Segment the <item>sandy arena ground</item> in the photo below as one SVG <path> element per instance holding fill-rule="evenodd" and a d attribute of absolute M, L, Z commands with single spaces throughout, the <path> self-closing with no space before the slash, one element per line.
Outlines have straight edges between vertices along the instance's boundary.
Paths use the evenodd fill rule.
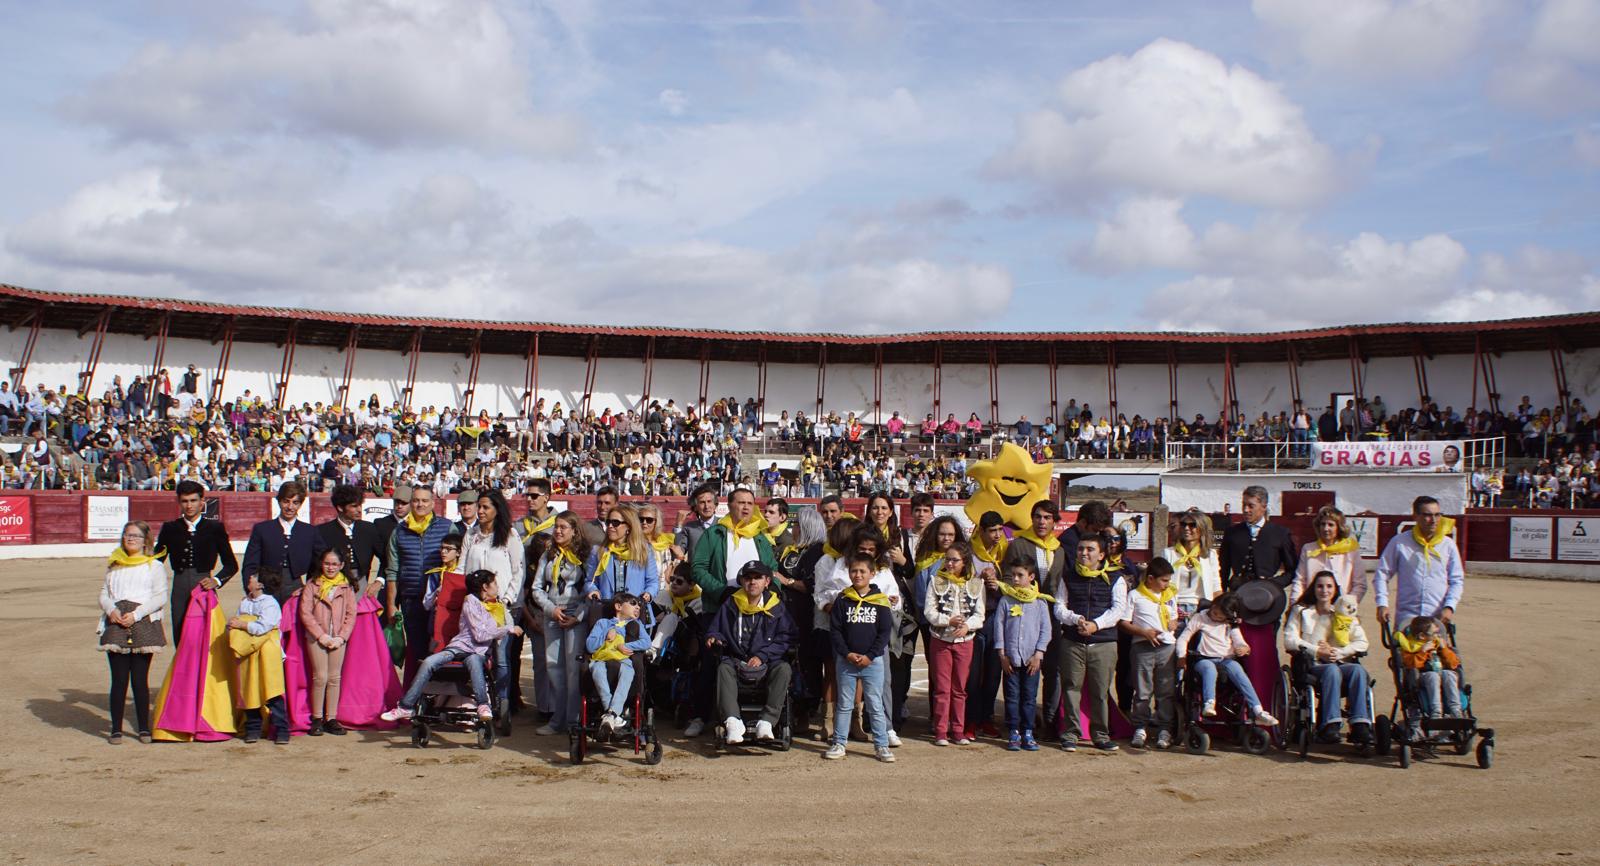
<path fill-rule="evenodd" d="M 938 750 L 923 739 L 925 720 L 913 719 L 897 764 L 880 765 L 857 743 L 845 762 L 822 762 L 814 742 L 798 743 L 795 751 L 709 757 L 706 740 L 690 743 L 668 731 L 665 760 L 652 769 L 629 754 L 599 755 L 579 768 L 568 765 L 565 738 L 536 738 L 530 723 L 487 753 L 455 733 L 420 751 L 399 733 L 296 739 L 294 744 L 106 745 L 108 672 L 92 641 L 101 565 L 82 559 L 0 563 L 0 653 L 9 668 L 0 713 L 0 846 L 11 862 L 154 864 L 241 861 L 304 863 L 482 862 L 1097 863 L 1195 862 L 1532 864 L 1600 862 L 1600 724 L 1592 659 L 1600 586 L 1481 578 L 1469 580 L 1461 642 L 1474 678 L 1479 718 L 1497 729 L 1496 764 L 1488 772 L 1453 754 L 1401 771 L 1393 758 L 1364 760 L 1341 748 L 1317 750 L 1308 762 L 1276 752 L 1258 758 L 1225 746 L 1204 757 L 1173 753 L 1008 753 L 994 743 Z M 1379 661 L 1369 658 L 1383 712 L 1393 692 Z M 172 656 L 165 651 L 152 668 L 152 693 Z"/>

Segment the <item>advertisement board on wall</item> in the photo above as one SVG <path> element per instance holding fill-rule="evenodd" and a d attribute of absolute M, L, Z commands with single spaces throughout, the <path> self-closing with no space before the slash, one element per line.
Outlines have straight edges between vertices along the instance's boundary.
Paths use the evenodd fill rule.
<path fill-rule="evenodd" d="M 1559 518 L 1557 533 L 1557 559 L 1566 562 L 1600 562 L 1600 518 L 1591 517 Z"/>
<path fill-rule="evenodd" d="M 32 498 L 27 496 L 0 496 L 0 544 L 26 544 L 32 542 Z"/>
<path fill-rule="evenodd" d="M 122 528 L 128 522 L 128 498 L 124 496 L 87 496 L 86 501 L 86 540 L 93 541 L 105 540 L 120 541 Z"/>
<path fill-rule="evenodd" d="M 1389 441 L 1317 442 L 1312 444 L 1311 469 L 1321 471 L 1374 472 L 1419 472 L 1462 473 L 1462 445 L 1460 441 L 1438 440 L 1434 441 Z"/>
<path fill-rule="evenodd" d="M 1508 555 L 1511 560 L 1547 560 L 1552 557 L 1553 545 L 1552 520 L 1547 518 L 1511 517 L 1509 523 L 1509 550 Z"/>

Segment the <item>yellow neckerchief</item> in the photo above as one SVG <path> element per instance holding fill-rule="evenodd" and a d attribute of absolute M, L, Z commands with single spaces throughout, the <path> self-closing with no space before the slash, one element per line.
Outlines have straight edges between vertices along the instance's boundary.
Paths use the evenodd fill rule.
<path fill-rule="evenodd" d="M 1009 545 L 1009 540 L 1003 537 L 992 549 L 985 549 L 982 544 L 981 532 L 973 536 L 972 545 L 974 553 L 978 559 L 993 564 L 998 565 L 1005 555 Z"/>
<path fill-rule="evenodd" d="M 553 508 L 549 515 L 542 521 L 534 525 L 532 516 L 525 516 L 522 521 L 525 537 L 530 537 L 552 527 L 555 521 L 556 515 Z"/>
<path fill-rule="evenodd" d="M 680 596 L 675 594 L 670 595 L 671 607 L 672 612 L 681 618 L 688 616 L 691 612 L 688 605 L 702 596 L 703 590 L 697 585 L 693 585 L 687 595 Z"/>
<path fill-rule="evenodd" d="M 1077 575 L 1084 578 L 1098 578 L 1109 584 L 1113 582 L 1112 573 L 1117 570 L 1108 563 L 1099 569 L 1087 569 L 1080 563 L 1074 563 L 1074 570 Z"/>
<path fill-rule="evenodd" d="M 1119 571 L 1123 569 L 1123 559 L 1121 555 L 1108 558 L 1105 568 L 1108 571 Z"/>
<path fill-rule="evenodd" d="M 1177 556 L 1177 562 L 1172 563 L 1175 568 L 1182 568 L 1199 569 L 1202 553 L 1202 546 L 1197 542 L 1192 549 L 1186 550 L 1181 543 L 1176 543 L 1173 549 Z"/>
<path fill-rule="evenodd" d="M 890 523 L 876 524 L 875 527 L 890 545 L 898 545 L 900 541 L 899 534 L 891 534 Z"/>
<path fill-rule="evenodd" d="M 770 542 L 776 545 L 778 539 L 787 529 L 790 521 L 786 520 L 774 526 L 769 525 L 765 532 Z"/>
<path fill-rule="evenodd" d="M 674 542 L 674 536 L 670 533 L 661 533 L 651 540 L 651 546 L 657 552 L 663 552 L 671 548 Z"/>
<path fill-rule="evenodd" d="M 451 569 L 456 563 L 453 563 L 449 565 L 442 565 L 433 569 L 429 569 L 424 572 L 424 576 L 438 573 L 439 574 L 449 573 Z"/>
<path fill-rule="evenodd" d="M 109 557 L 109 566 L 125 567 L 141 565 L 165 558 L 166 550 L 154 555 L 142 554 L 128 554 L 124 547 L 118 546 Z"/>
<path fill-rule="evenodd" d="M 1319 538 L 1317 542 L 1317 550 L 1311 555 L 1318 556 L 1329 556 L 1349 553 L 1360 547 L 1357 539 L 1352 536 L 1348 536 L 1342 539 L 1337 540 L 1331 545 L 1323 543 Z"/>
<path fill-rule="evenodd" d="M 754 514 L 741 524 L 736 525 L 730 515 L 726 515 L 718 521 L 717 525 L 724 527 L 731 533 L 745 539 L 752 539 L 763 532 L 768 528 L 764 517 L 758 514 Z"/>
<path fill-rule="evenodd" d="M 1395 630 L 1392 635 L 1401 650 L 1406 653 L 1415 654 L 1427 649 L 1434 639 L 1414 639 L 1401 630 Z"/>
<path fill-rule="evenodd" d="M 1432 538 L 1426 538 L 1420 533 L 1420 524 L 1414 524 L 1411 534 L 1413 538 L 1422 549 L 1426 560 L 1434 556 L 1434 548 L 1444 541 L 1454 530 L 1454 519 L 1447 517 L 1442 517 Z M 1439 553 L 1439 558 L 1443 560 L 1443 555 Z"/>
<path fill-rule="evenodd" d="M 1047 602 L 1054 603 L 1055 599 L 1049 595 L 1039 591 L 1036 585 L 1032 584 L 1019 588 L 1006 581 L 1001 581 L 999 585 L 1003 594 L 1020 603 L 1012 607 L 1009 616 L 1022 616 L 1022 605 L 1030 604 L 1036 600 L 1041 599 Z"/>
<path fill-rule="evenodd" d="M 1027 540 L 1041 548 L 1048 553 L 1052 553 L 1058 549 L 1061 543 L 1058 537 L 1051 535 L 1041 538 L 1034 533 L 1031 528 L 1019 531 L 1014 538 Z"/>
<path fill-rule="evenodd" d="M 435 516 L 431 513 L 419 523 L 414 512 L 408 512 L 405 518 L 405 526 L 419 536 L 426 532 Z"/>
<path fill-rule="evenodd" d="M 1147 588 L 1141 580 L 1137 588 L 1137 592 L 1149 600 L 1157 606 L 1161 625 L 1163 631 L 1170 631 L 1170 617 L 1168 609 L 1168 603 L 1177 596 L 1177 588 L 1170 585 L 1158 596 Z"/>
<path fill-rule="evenodd" d="M 591 661 L 605 661 L 622 660 L 628 657 L 621 652 L 624 641 L 621 630 L 626 626 L 623 621 L 618 620 L 613 625 L 600 649 L 591 654 Z"/>
<path fill-rule="evenodd" d="M 732 597 L 741 615 L 747 615 L 764 614 L 772 617 L 771 611 L 779 602 L 778 593 L 769 593 L 764 595 L 763 600 L 759 603 L 750 602 L 746 593 L 742 589 L 732 593 Z"/>
<path fill-rule="evenodd" d="M 857 607 L 867 604 L 889 607 L 890 603 L 888 596 L 880 592 L 874 592 L 865 596 L 860 595 L 853 585 L 843 590 L 842 597 L 857 602 Z"/>
<path fill-rule="evenodd" d="M 944 552 L 937 552 L 931 554 L 916 561 L 916 571 L 920 572 L 928 568 L 944 558 Z"/>
<path fill-rule="evenodd" d="M 971 578 L 964 575 L 953 575 L 941 568 L 935 575 L 937 579 L 941 579 L 963 591 Z"/>
<path fill-rule="evenodd" d="M 331 578 L 323 577 L 319 577 L 318 588 L 318 597 L 320 600 L 327 601 L 338 587 L 343 586 L 348 586 L 349 582 L 342 573 Z"/>
<path fill-rule="evenodd" d="M 841 552 L 835 549 L 824 540 L 822 549 L 824 554 L 836 560 L 840 559 L 843 556 Z"/>
<path fill-rule="evenodd" d="M 1330 624 L 1329 643 L 1334 646 L 1341 647 L 1347 647 L 1351 641 L 1353 627 L 1357 616 L 1332 612 L 1330 618 Z"/>
<path fill-rule="evenodd" d="M 505 604 L 499 601 L 493 602 L 483 602 L 483 606 L 491 615 L 494 619 L 497 625 L 504 626 L 506 622 L 507 612 Z"/>
<path fill-rule="evenodd" d="M 597 563 L 596 574 L 604 573 L 609 566 L 613 555 L 625 562 L 632 562 L 632 548 L 626 544 L 609 543 L 601 553 Z"/>
<path fill-rule="evenodd" d="M 564 588 L 564 582 L 559 580 L 561 565 L 563 561 L 577 567 L 581 570 L 583 565 L 572 551 L 565 547 L 555 546 L 553 554 L 549 554 L 550 565 L 547 574 L 546 585 Z"/>

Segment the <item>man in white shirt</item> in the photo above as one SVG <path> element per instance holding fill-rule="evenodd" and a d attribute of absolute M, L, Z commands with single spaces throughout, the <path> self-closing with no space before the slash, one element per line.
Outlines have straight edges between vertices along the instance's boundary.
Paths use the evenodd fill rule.
<path fill-rule="evenodd" d="M 1451 622 L 1464 590 L 1464 570 L 1459 550 L 1450 534 L 1455 523 L 1444 516 L 1437 499 L 1420 495 L 1413 502 L 1413 516 L 1416 522 L 1411 532 L 1398 534 L 1390 540 L 1379 560 L 1374 580 L 1375 600 L 1379 621 L 1390 622 L 1390 582 L 1395 580 L 1396 590 L 1393 602 L 1394 627 L 1401 628 L 1411 619 L 1420 615 L 1434 616 L 1447 624 Z"/>

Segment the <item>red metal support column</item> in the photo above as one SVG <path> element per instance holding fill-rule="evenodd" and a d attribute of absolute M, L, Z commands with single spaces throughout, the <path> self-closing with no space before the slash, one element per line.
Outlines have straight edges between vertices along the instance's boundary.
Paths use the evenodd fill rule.
<path fill-rule="evenodd" d="M 236 317 L 229 317 L 219 338 L 213 340 L 213 344 L 220 342 L 221 346 L 217 366 L 212 377 L 211 404 L 221 401 L 226 377 L 231 360 L 231 351 L 235 335 Z"/>
<path fill-rule="evenodd" d="M 1174 348 L 1169 344 L 1167 348 L 1167 361 L 1169 384 L 1169 405 L 1168 420 L 1169 424 L 1175 423 L 1179 412 L 1177 363 Z"/>
<path fill-rule="evenodd" d="M 941 409 L 942 383 L 942 344 L 936 343 L 934 349 L 933 382 L 933 408 L 936 424 L 942 423 L 943 419 Z"/>
<path fill-rule="evenodd" d="M 1058 346 L 1052 342 L 1048 348 L 1048 359 L 1050 371 L 1049 382 L 1049 420 L 1053 423 L 1059 422 L 1058 413 L 1059 409 L 1058 396 Z"/>
<path fill-rule="evenodd" d="M 9 371 L 13 392 L 23 387 L 25 377 L 42 325 L 44 306 L 41 305 L 11 325 L 11 331 L 25 324 L 30 324 L 30 330 L 20 357 L 18 365 Z"/>
<path fill-rule="evenodd" d="M 348 407 L 348 400 L 358 346 L 358 338 L 360 330 L 360 325 L 352 325 L 344 348 L 345 362 L 342 381 L 337 393 L 337 405 L 343 408 Z"/>
<path fill-rule="evenodd" d="M 699 374 L 697 411 L 702 414 L 706 411 L 709 392 L 710 369 L 709 365 L 710 343 L 707 341 L 702 343 L 700 358 L 700 370 Z"/>
<path fill-rule="evenodd" d="M 84 368 L 79 374 L 79 393 L 85 397 L 89 396 L 108 327 L 112 308 L 106 307 L 99 315 L 93 324 L 80 329 L 77 336 L 81 339 L 91 328 L 95 333 Z"/>
<path fill-rule="evenodd" d="M 413 396 L 421 347 L 423 329 L 418 328 L 413 334 L 408 353 L 408 367 L 406 383 L 401 392 L 403 410 L 409 410 Z"/>
<path fill-rule="evenodd" d="M 988 356 L 987 361 L 988 365 L 990 400 L 990 427 L 997 427 L 1000 422 L 998 407 L 998 370 L 997 354 L 994 344 L 990 343 L 988 347 Z"/>
<path fill-rule="evenodd" d="M 1557 332 L 1553 330 L 1549 332 L 1549 348 L 1557 392 L 1557 400 L 1559 408 L 1565 412 L 1571 397 L 1563 357 L 1564 348 Z"/>
<path fill-rule="evenodd" d="M 1304 409 L 1299 374 L 1300 360 L 1295 342 L 1286 343 L 1289 372 L 1289 381 L 1292 403 L 1301 405 Z"/>
<path fill-rule="evenodd" d="M 284 349 L 279 379 L 275 387 L 274 406 L 281 409 L 285 403 L 288 383 L 292 371 L 293 361 L 297 342 L 298 320 L 290 323 L 283 345 Z"/>
<path fill-rule="evenodd" d="M 640 404 L 640 412 L 643 413 L 648 408 L 651 394 L 653 374 L 653 365 L 655 354 L 656 337 L 652 335 L 647 340 L 644 362 L 643 381 Z"/>
<path fill-rule="evenodd" d="M 882 390 L 882 369 L 883 365 L 882 350 L 882 344 L 875 346 L 874 363 L 874 423 L 875 429 L 881 429 L 883 421 L 881 414 Z"/>
<path fill-rule="evenodd" d="M 1360 353 L 1358 340 L 1355 334 L 1351 333 L 1347 336 L 1352 382 L 1352 393 L 1360 404 L 1364 399 L 1362 388 L 1362 378 L 1360 374 Z"/>
<path fill-rule="evenodd" d="M 584 392 L 582 400 L 582 415 L 587 416 L 590 410 L 593 391 L 597 375 L 598 349 L 598 335 L 591 335 L 587 354 L 584 387 Z"/>
<path fill-rule="evenodd" d="M 827 344 L 822 342 L 819 346 L 817 373 L 817 395 L 815 421 L 822 417 L 825 395 L 827 355 Z"/>
<path fill-rule="evenodd" d="M 170 328 L 171 312 L 167 311 L 163 313 L 152 332 L 146 335 L 146 340 L 155 335 L 156 341 L 150 375 L 155 376 L 163 366 L 166 346 Z"/>
<path fill-rule="evenodd" d="M 1482 363 L 1482 338 L 1481 333 L 1474 333 L 1474 342 L 1473 375 L 1472 393 L 1470 407 L 1471 411 L 1477 411 L 1477 403 L 1479 376 Z"/>
<path fill-rule="evenodd" d="M 1225 346 L 1224 364 L 1223 403 L 1221 410 L 1222 420 L 1229 430 L 1233 429 L 1237 412 L 1237 397 L 1235 392 L 1234 371 L 1234 357 L 1233 348 L 1230 344 Z"/>
<path fill-rule="evenodd" d="M 768 347 L 764 341 L 759 348 L 757 393 L 758 417 L 760 429 L 764 430 L 766 415 L 765 401 L 767 386 L 768 364 Z"/>
<path fill-rule="evenodd" d="M 1496 376 L 1493 363 L 1493 350 L 1482 352 L 1482 361 L 1484 369 L 1484 381 L 1490 412 L 1499 412 L 1499 399 L 1501 395 L 1498 390 Z"/>
<path fill-rule="evenodd" d="M 470 360 L 469 373 L 467 385 L 462 394 L 463 399 L 462 416 L 470 416 L 475 395 L 481 360 L 481 340 L 482 330 L 477 328 L 474 332 L 469 356 Z"/>
<path fill-rule="evenodd" d="M 1426 350 L 1420 338 L 1413 338 L 1413 360 L 1419 396 L 1419 407 L 1428 400 L 1430 393 L 1428 384 L 1425 359 L 1427 354 Z"/>
<path fill-rule="evenodd" d="M 533 410 L 536 403 L 539 338 L 539 334 L 535 332 L 530 335 L 528 347 L 525 353 L 525 387 L 521 401 L 522 416 L 530 420 L 530 425 L 534 421 Z M 646 390 L 648 390 L 648 375 L 647 373 Z"/>
<path fill-rule="evenodd" d="M 1107 418 L 1114 423 L 1117 417 L 1118 399 L 1116 376 L 1117 366 L 1115 342 L 1107 342 L 1106 349 L 1108 388 L 1108 398 L 1109 410 Z"/>

